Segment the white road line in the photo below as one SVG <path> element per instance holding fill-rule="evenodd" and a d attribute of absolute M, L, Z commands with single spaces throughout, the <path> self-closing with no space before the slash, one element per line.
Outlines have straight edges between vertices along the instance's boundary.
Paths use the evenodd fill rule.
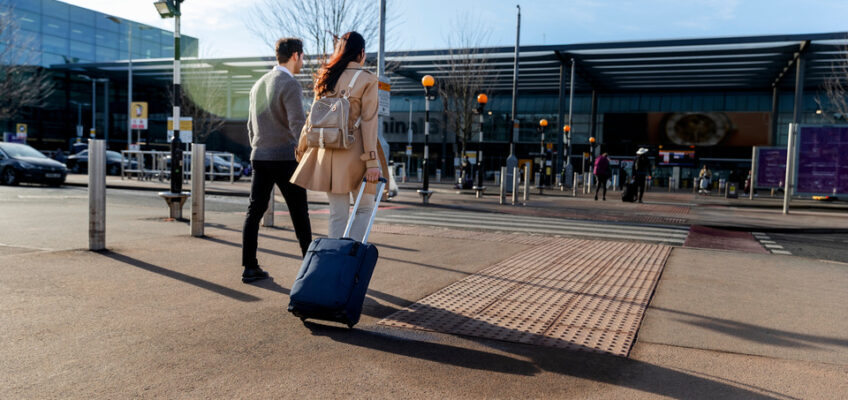
<path fill-rule="evenodd" d="M 690 228 L 678 226 L 655 226 L 627 225 L 610 223 L 602 221 L 596 222 L 590 222 L 579 220 L 540 217 L 524 216 L 509 214 L 470 212 L 436 211 L 437 212 L 417 213 L 411 213 L 418 215 L 434 215 L 451 217 L 470 218 L 474 217 L 490 219 L 500 219 L 512 221 L 523 221 L 542 224 L 560 223 L 562 224 L 566 223 L 570 226 L 594 226 L 601 225 L 619 227 L 629 227 L 638 228 L 642 230 L 655 230 L 665 232 L 672 230 L 677 230 L 688 234 Z"/>
<path fill-rule="evenodd" d="M 489 218 L 457 218 L 446 221 L 462 222 L 468 222 L 463 226 L 470 227 L 481 225 L 503 227 L 506 229 L 514 229 L 518 227 L 525 228 L 532 230 L 547 229 L 552 229 L 571 231 L 604 232 L 627 233 L 631 233 L 649 236 L 664 237 L 674 237 L 683 240 L 688 236 L 688 232 L 652 230 L 644 230 L 634 227 L 602 224 L 592 225 L 575 226 L 568 224 L 552 223 L 520 225 L 508 220 L 507 221 Z M 396 214 L 380 218 L 389 218 L 401 222 L 405 220 L 430 221 L 434 223 L 442 223 L 446 219 L 438 219 L 431 217 L 416 215 L 398 215 Z"/>
<path fill-rule="evenodd" d="M 404 224 L 460 228 L 477 228 L 489 230 L 494 230 L 510 232 L 519 232 L 573 236 L 595 237 L 599 238 L 620 239 L 654 242 L 669 243 L 682 245 L 686 239 L 674 236 L 664 237 L 652 235 L 644 235 L 632 234 L 634 235 L 610 233 L 596 230 L 592 231 L 560 229 L 559 230 L 536 228 L 525 228 L 513 226 L 486 224 L 477 223 L 473 225 L 440 221 L 435 221 L 416 219 L 411 219 L 407 217 L 378 217 L 377 221 Z"/>
<path fill-rule="evenodd" d="M 764 244 L 765 247 L 769 249 L 783 249 L 783 246 L 778 244 Z"/>
<path fill-rule="evenodd" d="M 497 222 L 511 226 L 518 225 L 526 226 L 551 227 L 560 227 L 568 229 L 584 229 L 597 230 L 601 228 L 643 233 L 655 233 L 663 235 L 675 235 L 684 238 L 688 235 L 689 230 L 675 227 L 667 228 L 634 226 L 628 225 L 613 224 L 600 222 L 596 223 L 589 223 L 582 221 L 576 221 L 557 219 L 529 219 L 524 217 L 500 214 L 487 214 L 477 213 L 477 215 L 472 214 L 452 213 L 430 213 L 426 214 L 414 213 L 407 214 L 394 214 L 391 216 L 398 216 L 403 215 L 407 217 L 434 220 L 463 221 L 489 223 Z"/>
<path fill-rule="evenodd" d="M 784 250 L 773 250 L 771 251 L 773 254 L 788 255 L 792 255 L 792 253 L 788 251 Z"/>
<path fill-rule="evenodd" d="M 776 244 L 776 242 L 772 240 L 761 240 L 759 241 L 763 244 Z"/>

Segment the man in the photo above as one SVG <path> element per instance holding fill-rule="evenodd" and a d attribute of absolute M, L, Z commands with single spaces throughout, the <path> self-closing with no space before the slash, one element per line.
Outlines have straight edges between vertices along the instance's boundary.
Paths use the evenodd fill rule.
<path fill-rule="evenodd" d="M 633 169 L 633 173 L 638 190 L 638 202 L 642 203 L 644 193 L 646 184 L 646 179 L 651 173 L 651 169 L 650 161 L 646 155 L 649 150 L 643 147 L 637 151 L 637 157 L 634 163 Z"/>
<path fill-rule="evenodd" d="M 275 45 L 277 65 L 256 82 L 250 91 L 249 116 L 247 125 L 250 144 L 252 149 L 250 157 L 253 173 L 249 207 L 243 229 L 243 247 L 242 262 L 245 269 L 241 280 L 246 283 L 267 278 L 269 274 L 261 269 L 256 258 L 259 223 L 267 208 L 275 183 L 279 188 L 287 205 L 299 244 L 304 255 L 311 241 L 311 227 L 309 219 L 306 190 L 289 182 L 298 164 L 295 157 L 295 150 L 305 118 L 302 100 L 302 87 L 294 77 L 303 67 L 303 45 L 301 39 L 291 38 L 278 39 Z"/>

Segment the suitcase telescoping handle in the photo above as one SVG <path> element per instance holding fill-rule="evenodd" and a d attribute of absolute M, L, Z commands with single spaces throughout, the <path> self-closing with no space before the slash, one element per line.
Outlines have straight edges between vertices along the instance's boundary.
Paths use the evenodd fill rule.
<path fill-rule="evenodd" d="M 367 243 L 367 239 L 370 233 L 380 202 L 382 196 L 381 196 L 387 182 L 385 178 L 381 177 L 379 180 L 376 192 L 375 204 L 370 217 L 369 222 L 362 240 L 363 244 Z M 360 185 L 360 189 L 354 204 L 353 210 L 350 214 L 345 231 L 342 237 L 349 238 L 350 232 L 355 216 L 366 186 L 367 179 L 363 178 L 363 184 Z"/>

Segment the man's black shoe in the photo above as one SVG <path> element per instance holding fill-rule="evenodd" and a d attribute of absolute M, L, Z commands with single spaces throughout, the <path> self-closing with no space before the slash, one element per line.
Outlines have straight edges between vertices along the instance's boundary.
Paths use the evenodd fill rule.
<path fill-rule="evenodd" d="M 248 283 L 268 278 L 269 274 L 265 271 L 260 268 L 261 267 L 255 266 L 257 267 L 246 267 L 243 273 L 242 278 L 243 283 Z"/>

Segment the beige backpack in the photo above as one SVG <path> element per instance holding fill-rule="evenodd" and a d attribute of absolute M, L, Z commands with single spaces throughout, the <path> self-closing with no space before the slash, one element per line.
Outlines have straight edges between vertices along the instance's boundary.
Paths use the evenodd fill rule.
<path fill-rule="evenodd" d="M 358 70 L 353 77 L 342 97 L 323 97 L 314 101 L 306 123 L 307 146 L 324 149 L 345 150 L 351 148 L 355 141 L 353 131 L 348 129 L 348 123 L 350 108 L 349 97 L 356 81 L 362 70 Z M 360 126 L 361 116 L 354 125 L 354 130 Z"/>

